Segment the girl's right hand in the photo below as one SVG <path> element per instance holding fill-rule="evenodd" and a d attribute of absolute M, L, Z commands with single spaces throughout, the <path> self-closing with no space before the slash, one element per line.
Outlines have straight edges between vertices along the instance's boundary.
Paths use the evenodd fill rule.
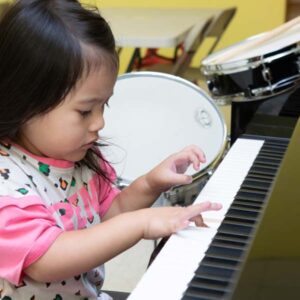
<path fill-rule="evenodd" d="M 140 210 L 142 221 L 144 225 L 143 232 L 143 238 L 148 239 L 155 239 L 163 237 L 168 236 L 178 231 L 187 227 L 192 220 L 198 226 L 205 226 L 201 214 L 206 211 L 214 210 L 218 210 L 222 208 L 222 205 L 218 203 L 204 202 L 198 204 L 192 205 L 185 207 L 163 207 L 149 208 Z"/>

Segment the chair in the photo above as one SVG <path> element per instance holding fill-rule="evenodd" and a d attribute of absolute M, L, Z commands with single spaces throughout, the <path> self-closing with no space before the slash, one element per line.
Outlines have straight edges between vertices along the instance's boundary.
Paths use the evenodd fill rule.
<path fill-rule="evenodd" d="M 195 83 L 199 80 L 203 78 L 203 75 L 201 74 L 200 67 L 189 67 L 190 63 L 195 53 L 203 41 L 206 37 L 215 38 L 214 42 L 206 55 L 210 55 L 215 49 L 221 38 L 234 16 L 236 12 L 236 7 L 230 7 L 230 8 L 220 11 L 220 13 L 216 15 L 206 28 L 201 31 L 197 37 L 197 28 L 193 28 L 191 32 L 184 43 L 182 55 L 177 59 L 175 63 L 163 64 L 157 64 L 141 69 L 149 71 L 156 71 L 173 74 L 180 76 L 186 79 Z"/>
<path fill-rule="evenodd" d="M 233 7 L 223 10 L 217 15 L 215 17 L 211 24 L 210 28 L 209 28 L 206 36 L 215 38 L 215 42 L 213 44 L 207 54 L 208 55 L 212 53 L 219 42 L 223 34 L 227 28 L 230 23 L 236 12 L 236 7 Z"/>
<path fill-rule="evenodd" d="M 236 7 L 232 7 L 222 11 L 217 15 L 215 17 L 207 31 L 206 37 L 213 38 L 215 38 L 214 42 L 209 50 L 206 55 L 207 56 L 213 53 L 217 45 L 221 39 L 228 26 L 232 20 L 236 12 Z M 184 78 L 195 83 L 199 80 L 204 78 L 202 72 L 201 74 L 200 66 L 198 67 L 192 67 L 186 68 L 185 72 L 182 75 Z"/>

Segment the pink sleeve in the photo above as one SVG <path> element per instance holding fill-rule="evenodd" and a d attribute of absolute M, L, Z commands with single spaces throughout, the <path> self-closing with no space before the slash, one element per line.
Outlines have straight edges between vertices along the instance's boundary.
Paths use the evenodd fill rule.
<path fill-rule="evenodd" d="M 100 216 L 103 217 L 106 213 L 110 207 L 112 203 L 114 198 L 120 193 L 120 190 L 99 176 L 100 188 L 100 198 L 99 196 L 100 202 L 99 200 L 100 208 Z M 116 173 L 113 167 L 105 162 L 104 166 L 108 176 L 113 183 L 116 179 Z"/>
<path fill-rule="evenodd" d="M 27 267 L 33 263 L 44 254 L 62 231 L 56 224 L 56 222 L 39 197 L 31 196 L 21 198 L 5 197 L 0 197 L 0 251 L 1 255 L 0 260 L 0 278 L 3 278 L 16 285 L 20 283 L 22 276 L 22 271 Z"/>

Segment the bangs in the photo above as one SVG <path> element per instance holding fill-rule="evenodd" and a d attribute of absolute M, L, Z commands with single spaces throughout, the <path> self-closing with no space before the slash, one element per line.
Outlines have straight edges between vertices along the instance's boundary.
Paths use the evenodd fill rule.
<path fill-rule="evenodd" d="M 80 79 L 85 78 L 92 72 L 99 71 L 103 66 L 109 70 L 114 73 L 118 72 L 119 65 L 119 61 L 117 53 L 113 54 L 112 53 L 108 53 L 104 49 L 98 48 L 92 45 L 81 44 L 81 66 Z"/>

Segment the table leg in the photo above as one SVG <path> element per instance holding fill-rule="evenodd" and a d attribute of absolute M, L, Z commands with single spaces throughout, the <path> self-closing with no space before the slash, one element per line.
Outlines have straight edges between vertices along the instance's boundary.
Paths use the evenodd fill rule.
<path fill-rule="evenodd" d="M 133 67 L 135 63 L 136 59 L 141 59 L 140 52 L 140 48 L 135 48 L 135 49 L 128 65 L 126 72 L 131 72 L 133 69 Z"/>

